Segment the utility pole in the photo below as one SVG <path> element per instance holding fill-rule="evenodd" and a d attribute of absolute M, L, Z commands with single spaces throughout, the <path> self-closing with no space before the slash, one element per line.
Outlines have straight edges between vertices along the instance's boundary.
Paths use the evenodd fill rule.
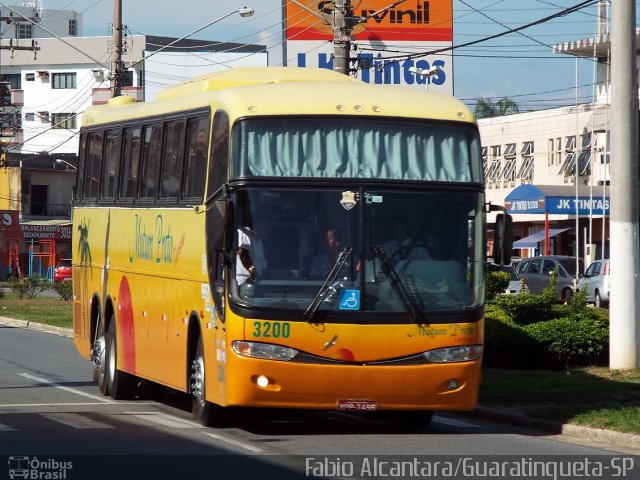
<path fill-rule="evenodd" d="M 334 37 L 333 43 L 334 55 L 333 70 L 341 74 L 349 75 L 350 71 L 351 34 L 354 24 L 352 5 L 350 0 L 336 0 L 334 9 L 332 26 Z"/>
<path fill-rule="evenodd" d="M 637 46 L 635 25 L 636 11 L 635 0 L 618 0 L 612 3 L 611 111 L 616 113 L 612 116 L 611 173 L 611 203 L 610 236 L 611 268 L 610 337 L 610 368 L 617 369 L 639 368 L 640 363 L 639 345 L 640 339 L 639 280 L 637 275 L 639 271 L 638 190 L 638 91 L 636 65 Z"/>
<path fill-rule="evenodd" d="M 123 74 L 122 67 L 122 0 L 113 0 L 113 26 L 112 30 L 113 48 L 113 55 L 111 73 L 111 80 L 110 85 L 112 92 L 112 97 L 116 97 L 121 95 Z"/>

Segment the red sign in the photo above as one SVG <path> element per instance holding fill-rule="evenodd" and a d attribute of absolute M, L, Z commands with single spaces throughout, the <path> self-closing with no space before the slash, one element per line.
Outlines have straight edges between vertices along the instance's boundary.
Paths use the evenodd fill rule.
<path fill-rule="evenodd" d="M 19 222 L 19 215 L 18 211 L 0 210 L 0 238 L 5 239 L 16 239 L 21 237 L 21 232 Z"/>

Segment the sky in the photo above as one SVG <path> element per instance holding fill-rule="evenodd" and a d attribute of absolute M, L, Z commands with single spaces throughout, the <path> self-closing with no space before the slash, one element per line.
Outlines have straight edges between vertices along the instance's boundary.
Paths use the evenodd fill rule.
<path fill-rule="evenodd" d="M 570 42 L 594 36 L 596 27 L 596 5 L 581 10 L 514 33 L 466 47 L 454 48 L 454 94 L 472 106 L 479 97 L 495 100 L 505 97 L 512 99 L 519 105 L 520 111 L 538 110 L 555 106 L 589 102 L 593 94 L 594 68 L 592 61 L 553 53 L 553 46 L 560 42 Z M 281 0 L 215 0 L 206 2 L 201 0 L 122 0 L 122 20 L 132 34 L 159 35 L 181 37 L 240 7 L 249 6 L 255 10 L 255 14 L 248 18 L 232 15 L 197 33 L 191 38 L 261 44 L 269 46 L 270 61 L 282 62 L 282 47 Z M 582 2 L 578 0 L 453 0 L 454 46 L 480 40 L 539 20 Z M 113 11 L 113 0 L 41 0 L 45 8 L 74 10 L 83 13 L 84 35 L 108 35 Z M 352 0 L 354 6 L 365 0 Z"/>

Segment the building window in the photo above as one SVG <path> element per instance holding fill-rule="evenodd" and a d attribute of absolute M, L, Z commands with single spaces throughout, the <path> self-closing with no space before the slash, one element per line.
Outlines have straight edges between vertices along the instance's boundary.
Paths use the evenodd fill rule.
<path fill-rule="evenodd" d="M 565 152 L 573 152 L 575 148 L 576 144 L 576 138 L 575 136 L 571 136 L 566 138 L 565 148 Z"/>
<path fill-rule="evenodd" d="M 17 23 L 15 27 L 15 34 L 17 39 L 29 39 L 33 38 L 33 31 L 32 24 L 28 23 Z"/>
<path fill-rule="evenodd" d="M 486 177 L 487 182 L 495 182 L 500 181 L 501 167 L 501 160 L 496 160 L 491 162 L 487 174 L 487 179 Z"/>
<path fill-rule="evenodd" d="M 69 32 L 68 30 L 69 36 L 77 36 L 78 34 L 77 23 L 77 19 L 69 19 Z"/>
<path fill-rule="evenodd" d="M 520 170 L 518 175 L 522 181 L 532 181 L 534 173 L 534 156 L 523 157 L 523 163 Z"/>
<path fill-rule="evenodd" d="M 563 175 L 566 177 L 571 176 L 575 174 L 575 161 L 576 153 L 569 151 L 566 155 L 564 161 L 558 174 L 559 175 Z"/>
<path fill-rule="evenodd" d="M 35 73 L 31 72 L 33 73 L 26 73 L 25 76 L 25 80 L 28 81 L 34 81 L 35 79 Z"/>
<path fill-rule="evenodd" d="M 494 159 L 501 157 L 501 146 L 499 145 L 493 145 L 495 146 L 491 146 L 491 158 Z"/>
<path fill-rule="evenodd" d="M 504 151 L 504 157 L 507 158 L 514 158 L 516 154 L 516 144 L 514 143 L 510 143 L 512 144 L 507 144 Z"/>
<path fill-rule="evenodd" d="M 72 73 L 52 73 L 52 89 L 76 89 L 76 72 Z"/>
<path fill-rule="evenodd" d="M 32 112 L 28 113 L 25 113 L 25 121 L 35 121 L 35 114 Z"/>
<path fill-rule="evenodd" d="M 516 173 L 516 158 L 506 159 L 503 169 L 502 176 L 505 181 L 515 181 Z"/>
<path fill-rule="evenodd" d="M 21 75 L 22 74 L 19 73 L 15 74 L 4 74 L 0 75 L 0 82 L 9 82 L 11 85 L 11 89 L 15 90 L 20 89 L 21 89 Z"/>
<path fill-rule="evenodd" d="M 52 113 L 51 116 L 52 129 L 77 129 L 77 124 L 76 120 L 77 116 L 73 113 Z"/>

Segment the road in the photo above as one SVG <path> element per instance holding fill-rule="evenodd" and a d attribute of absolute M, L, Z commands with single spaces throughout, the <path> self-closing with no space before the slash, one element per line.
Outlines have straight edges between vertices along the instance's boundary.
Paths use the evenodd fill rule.
<path fill-rule="evenodd" d="M 177 393 L 170 393 L 160 400 L 115 401 L 101 395 L 91 379 L 91 365 L 79 356 L 70 338 L 0 325 L 0 480 L 7 473 L 19 478 L 25 464 L 29 464 L 46 473 L 61 472 L 67 476 L 42 476 L 38 478 L 92 479 L 109 478 L 184 478 L 200 472 L 216 471 L 215 479 L 234 478 L 333 478 L 331 467 L 345 478 L 352 477 L 349 470 L 355 464 L 357 470 L 363 461 L 398 458 L 409 461 L 415 458 L 457 462 L 462 457 L 502 459 L 510 460 L 565 455 L 575 459 L 607 457 L 624 459 L 637 452 L 611 451 L 615 447 L 581 443 L 576 439 L 449 413 L 438 414 L 428 429 L 401 427 L 334 412 L 293 413 L 289 412 L 250 412 L 237 417 L 228 429 L 211 429 L 202 427 L 191 419 L 189 398 Z M 636 473 L 640 470 L 640 461 L 636 455 Z M 63 472 L 67 461 L 72 467 Z"/>

